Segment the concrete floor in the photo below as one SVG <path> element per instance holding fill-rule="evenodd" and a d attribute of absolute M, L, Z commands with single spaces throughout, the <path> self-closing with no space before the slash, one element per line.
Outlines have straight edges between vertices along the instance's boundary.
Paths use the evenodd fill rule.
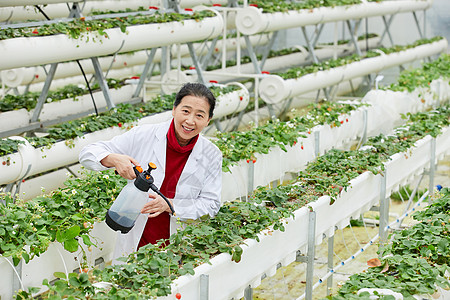
<path fill-rule="evenodd" d="M 253 290 L 253 299 L 278 299 L 285 300 L 296 299 L 301 296 L 304 292 L 306 284 L 306 263 L 294 262 L 288 266 L 280 268 L 274 276 L 262 280 L 261 285 Z M 334 239 L 334 248 L 333 265 L 336 265 L 350 257 L 369 241 L 373 237 L 378 233 L 378 227 L 370 226 L 366 223 L 366 227 L 354 227 L 336 231 Z M 337 270 L 333 278 L 333 282 L 331 293 L 335 292 L 347 279 L 352 274 L 361 272 L 367 268 L 367 260 L 377 257 L 377 252 L 378 248 L 375 244 L 367 249 L 349 263 Z M 314 270 L 314 277 L 313 284 L 316 284 L 321 277 L 327 273 L 327 266 L 328 244 L 324 238 L 323 244 L 316 246 L 316 256 Z M 434 179 L 434 185 L 441 184 L 443 187 L 450 186 L 450 156 L 446 156 L 438 165 L 436 171 Z M 406 206 L 406 202 L 391 201 L 390 207 L 390 211 L 393 216 L 398 215 L 402 215 Z M 325 281 L 313 291 L 313 299 L 323 299 L 327 294 L 327 283 Z M 418 189 L 428 189 L 429 178 L 425 175 Z M 364 215 L 364 218 L 375 218 L 378 213 L 374 212 L 369 212 Z M 406 226 L 412 222 L 411 218 L 406 218 L 401 225 Z"/>

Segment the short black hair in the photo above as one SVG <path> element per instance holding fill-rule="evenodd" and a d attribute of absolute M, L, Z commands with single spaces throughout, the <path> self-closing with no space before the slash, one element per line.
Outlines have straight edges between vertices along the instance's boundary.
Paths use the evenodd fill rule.
<path fill-rule="evenodd" d="M 186 96 L 194 96 L 202 98 L 205 98 L 208 102 L 210 106 L 209 113 L 209 118 L 213 118 L 213 113 L 215 106 L 216 99 L 210 89 L 201 83 L 185 83 L 176 95 L 175 101 L 173 106 L 176 107 L 180 104 L 182 99 Z"/>

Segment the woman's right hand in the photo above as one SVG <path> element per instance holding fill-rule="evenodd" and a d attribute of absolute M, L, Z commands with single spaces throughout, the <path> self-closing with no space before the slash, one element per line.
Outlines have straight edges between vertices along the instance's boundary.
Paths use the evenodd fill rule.
<path fill-rule="evenodd" d="M 111 153 L 100 161 L 101 164 L 106 167 L 114 167 L 120 176 L 126 179 L 132 180 L 137 177 L 133 169 L 133 165 L 138 167 L 139 163 L 135 159 L 127 155 L 114 153 Z"/>

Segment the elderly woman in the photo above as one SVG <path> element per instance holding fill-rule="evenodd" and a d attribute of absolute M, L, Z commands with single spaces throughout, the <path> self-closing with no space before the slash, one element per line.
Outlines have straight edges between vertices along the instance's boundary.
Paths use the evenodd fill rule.
<path fill-rule="evenodd" d="M 89 169 L 99 171 L 115 167 L 120 176 L 132 181 L 136 176 L 132 166 L 145 166 L 152 162 L 158 167 L 152 173 L 155 184 L 168 199 L 176 212 L 176 216 L 182 220 L 195 219 L 207 214 L 214 216 L 218 211 L 220 207 L 222 154 L 217 147 L 199 133 L 210 123 L 215 105 L 215 97 L 205 85 L 198 83 L 186 83 L 177 94 L 172 111 L 173 119 L 169 122 L 137 126 L 127 132 L 108 141 L 97 142 L 87 146 L 80 152 L 79 159 L 81 164 Z M 149 191 L 149 200 L 143 207 L 134 227 L 126 234 L 119 233 L 114 254 L 114 259 L 120 256 L 124 256 L 149 243 L 153 244 L 162 239 L 167 239 L 176 229 L 176 218 L 170 215 L 170 207 L 162 197 Z"/>

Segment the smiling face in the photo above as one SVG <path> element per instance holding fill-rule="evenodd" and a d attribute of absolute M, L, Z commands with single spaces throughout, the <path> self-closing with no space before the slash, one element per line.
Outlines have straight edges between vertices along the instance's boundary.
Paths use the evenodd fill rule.
<path fill-rule="evenodd" d="M 206 98 L 188 95 L 181 99 L 181 102 L 177 106 L 173 108 L 172 113 L 174 120 L 175 133 L 178 143 L 182 146 L 187 145 L 191 139 L 201 132 L 208 124 L 210 120 L 209 113 L 210 106 L 208 101 Z"/>

